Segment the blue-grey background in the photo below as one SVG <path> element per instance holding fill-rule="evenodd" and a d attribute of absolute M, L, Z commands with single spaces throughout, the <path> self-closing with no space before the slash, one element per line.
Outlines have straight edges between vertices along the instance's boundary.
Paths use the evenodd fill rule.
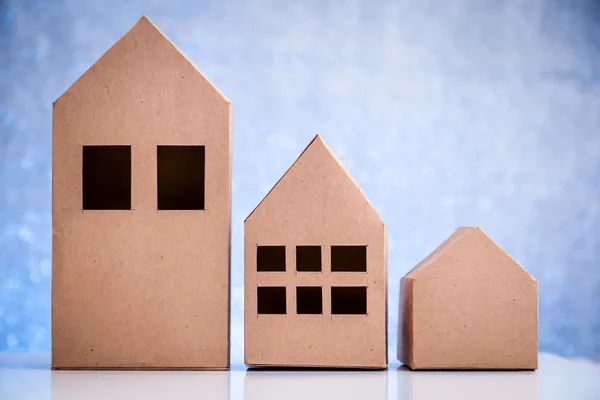
<path fill-rule="evenodd" d="M 51 103 L 145 13 L 230 97 L 234 106 L 232 317 L 233 363 L 243 360 L 243 220 L 317 133 L 321 134 L 352 173 L 389 226 L 389 344 L 396 345 L 399 279 L 461 224 L 479 225 L 540 281 L 540 349 L 567 356 L 600 358 L 600 6 L 592 0 L 425 0 L 303 1 L 93 0 L 0 0 L 0 350 L 48 351 L 50 347 L 51 216 Z"/>

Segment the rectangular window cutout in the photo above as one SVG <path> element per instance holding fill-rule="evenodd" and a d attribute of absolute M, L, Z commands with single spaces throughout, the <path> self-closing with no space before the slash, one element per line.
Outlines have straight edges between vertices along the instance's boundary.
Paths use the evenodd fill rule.
<path fill-rule="evenodd" d="M 257 246 L 257 272 L 271 272 L 286 271 L 286 259 L 285 246 Z"/>
<path fill-rule="evenodd" d="M 257 287 L 257 308 L 258 314 L 286 314 L 286 287 Z"/>
<path fill-rule="evenodd" d="M 331 268 L 332 272 L 367 272 L 367 259 L 366 254 L 367 250 L 366 246 L 331 246 Z"/>
<path fill-rule="evenodd" d="M 331 287 L 331 304 L 332 314 L 367 314 L 367 287 Z"/>
<path fill-rule="evenodd" d="M 205 146 L 157 146 L 157 210 L 205 210 Z"/>
<path fill-rule="evenodd" d="M 300 286 L 296 288 L 296 302 L 297 314 L 322 314 L 322 287 L 316 287 Z"/>
<path fill-rule="evenodd" d="M 82 155 L 82 210 L 131 210 L 131 145 L 103 146 L 83 146 Z"/>
<path fill-rule="evenodd" d="M 318 272 L 322 271 L 321 246 L 296 246 L 296 270 L 302 272 Z"/>

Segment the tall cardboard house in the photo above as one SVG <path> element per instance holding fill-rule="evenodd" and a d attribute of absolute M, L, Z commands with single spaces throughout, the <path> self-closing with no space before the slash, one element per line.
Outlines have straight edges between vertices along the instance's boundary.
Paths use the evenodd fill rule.
<path fill-rule="evenodd" d="M 387 364 L 387 279 L 386 226 L 359 187 L 323 140 L 317 136 L 245 221 L 245 363 L 250 366 L 273 366 L 367 368 L 385 368 Z"/>
<path fill-rule="evenodd" d="M 53 231 L 52 368 L 195 369 L 226 369 L 229 365 L 229 301 L 231 201 L 231 104 L 219 91 L 145 16 L 110 49 L 53 104 Z"/>
<path fill-rule="evenodd" d="M 398 359 L 412 369 L 514 369 L 532 370 L 538 367 L 538 282 L 478 227 L 461 227 L 401 280 Z"/>

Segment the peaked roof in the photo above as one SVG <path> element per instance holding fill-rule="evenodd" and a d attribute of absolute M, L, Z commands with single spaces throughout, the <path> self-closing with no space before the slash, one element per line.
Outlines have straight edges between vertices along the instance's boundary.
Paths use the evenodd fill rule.
<path fill-rule="evenodd" d="M 173 47 L 181 58 L 181 62 L 189 63 L 198 73 L 227 103 L 231 103 L 229 99 L 219 90 L 217 86 L 213 84 L 183 52 L 147 17 L 144 14 L 135 25 L 112 46 L 85 72 L 54 102 L 59 100 L 84 78 L 91 70 L 102 63 L 104 58 L 110 53 L 117 50 L 119 46 L 119 44 L 131 37 L 134 37 L 136 41 L 139 41 L 139 37 L 153 34 L 166 42 Z"/>
<path fill-rule="evenodd" d="M 334 160 L 334 161 L 341 170 L 347 179 L 353 184 L 363 197 L 365 202 L 377 213 L 374 206 L 372 204 L 368 199 L 360 187 L 333 151 L 324 141 L 321 137 L 317 134 L 294 162 L 260 202 L 245 219 L 246 222 L 255 213 L 292 170 L 298 167 L 302 159 L 306 157 L 310 152 L 324 149 L 327 156 Z"/>
<path fill-rule="evenodd" d="M 477 234 L 481 235 L 515 264 L 519 268 L 524 272 L 532 279 L 534 279 L 522 266 L 507 253 L 490 237 L 479 227 L 459 227 L 455 232 L 431 253 L 404 276 L 406 278 L 413 279 L 418 278 L 420 274 L 424 272 L 429 266 L 431 266 L 443 256 L 450 253 L 460 241 L 470 235 Z"/>

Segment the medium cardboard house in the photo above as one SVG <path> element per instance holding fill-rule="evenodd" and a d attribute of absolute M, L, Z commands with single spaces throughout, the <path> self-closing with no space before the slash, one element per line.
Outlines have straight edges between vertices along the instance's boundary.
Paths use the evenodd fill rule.
<path fill-rule="evenodd" d="M 461 227 L 439 247 L 412 270 L 401 280 L 398 359 L 412 369 L 538 369 L 538 282 L 478 227 Z"/>
<path fill-rule="evenodd" d="M 387 278 L 386 227 L 374 208 L 328 146 L 317 136 L 245 221 L 245 363 L 250 366 L 276 366 L 385 368 L 387 364 Z"/>
<path fill-rule="evenodd" d="M 52 368 L 199 369 L 226 369 L 229 365 L 229 304 L 231 193 L 231 104 L 209 81 L 145 16 L 53 104 L 53 228 Z"/>

